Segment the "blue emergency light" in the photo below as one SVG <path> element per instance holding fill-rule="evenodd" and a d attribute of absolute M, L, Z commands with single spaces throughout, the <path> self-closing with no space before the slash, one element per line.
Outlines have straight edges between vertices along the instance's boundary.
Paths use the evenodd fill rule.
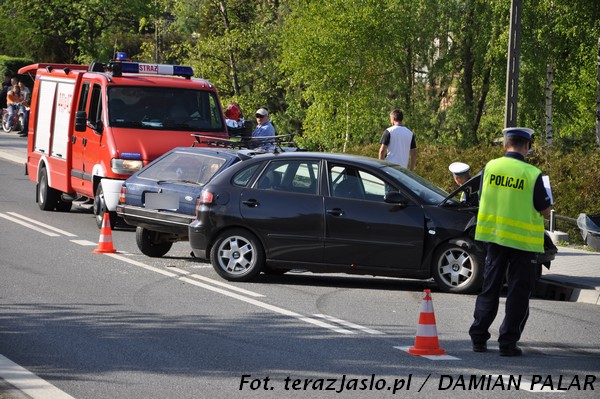
<path fill-rule="evenodd" d="M 150 74 L 165 75 L 182 76 L 190 79 L 194 74 L 192 67 L 188 66 L 158 64 L 154 64 L 131 62 L 120 62 L 116 63 L 110 63 L 114 72 L 116 64 L 120 66 L 120 72 L 125 73 L 137 73 Z"/>
<path fill-rule="evenodd" d="M 123 159 L 130 160 L 141 160 L 142 158 L 141 154 L 140 153 L 124 152 L 121 154 L 121 158 Z"/>

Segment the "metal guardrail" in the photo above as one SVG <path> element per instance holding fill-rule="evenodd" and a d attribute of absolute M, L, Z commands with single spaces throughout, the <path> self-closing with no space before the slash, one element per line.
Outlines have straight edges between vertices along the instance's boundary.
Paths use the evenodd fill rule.
<path fill-rule="evenodd" d="M 556 219 L 564 221 L 577 225 L 577 219 L 571 218 L 565 216 L 557 215 L 555 211 L 556 210 L 551 210 L 551 212 L 549 222 L 549 231 L 554 232 L 556 229 Z"/>

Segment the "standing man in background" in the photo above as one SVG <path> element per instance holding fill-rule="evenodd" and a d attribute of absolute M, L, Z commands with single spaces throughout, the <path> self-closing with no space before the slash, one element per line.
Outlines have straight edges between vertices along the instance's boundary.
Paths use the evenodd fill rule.
<path fill-rule="evenodd" d="M 261 108 L 256 111 L 255 115 L 257 126 L 252 133 L 252 138 L 268 137 L 275 136 L 275 130 L 269 119 L 269 113 L 265 108 Z"/>
<path fill-rule="evenodd" d="M 417 153 L 415 135 L 406 126 L 402 125 L 403 117 L 403 111 L 396 109 L 390 113 L 390 121 L 392 126 L 385 130 L 380 141 L 379 160 L 388 160 L 412 171 L 416 164 Z"/>
<path fill-rule="evenodd" d="M 551 204 L 549 196 L 543 184 L 541 170 L 525 162 L 525 158 L 530 148 L 533 130 L 526 128 L 508 128 L 503 130 L 505 156 L 488 162 L 484 169 L 480 192 L 480 200 L 476 226 L 475 239 L 487 243 L 483 287 L 476 300 L 474 319 L 469 331 L 474 352 L 483 352 L 487 351 L 487 341 L 491 336 L 488 330 L 497 315 L 500 294 L 506 275 L 508 286 L 505 308 L 505 317 L 499 329 L 499 356 L 521 356 L 522 350 L 517 346 L 529 314 L 529 299 L 535 284 L 536 272 L 536 253 L 544 253 L 544 217 L 549 217 Z"/>
<path fill-rule="evenodd" d="M 271 150 L 274 148 L 274 144 L 275 128 L 271 123 L 269 119 L 269 115 L 268 111 L 264 108 L 260 108 L 255 112 L 255 116 L 257 124 L 257 126 L 252 133 L 252 138 L 266 143 L 260 147 L 266 150 Z"/>

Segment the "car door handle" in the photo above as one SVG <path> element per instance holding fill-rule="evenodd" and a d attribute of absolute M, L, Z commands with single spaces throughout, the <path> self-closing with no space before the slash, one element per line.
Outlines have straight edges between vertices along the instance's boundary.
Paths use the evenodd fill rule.
<path fill-rule="evenodd" d="M 252 199 L 248 200 L 242 201 L 243 204 L 249 207 L 256 207 L 260 204 L 259 203 L 258 201 L 254 199 Z"/>
<path fill-rule="evenodd" d="M 338 208 L 334 208 L 334 209 L 327 210 L 326 213 L 331 215 L 334 216 L 343 216 L 344 212 L 342 209 Z"/>
<path fill-rule="evenodd" d="M 87 138 L 84 137 L 82 140 L 82 145 L 85 146 L 86 146 L 87 142 Z"/>
<path fill-rule="evenodd" d="M 77 138 L 76 136 L 72 136 L 71 139 L 71 143 L 74 144 L 76 143 Z"/>

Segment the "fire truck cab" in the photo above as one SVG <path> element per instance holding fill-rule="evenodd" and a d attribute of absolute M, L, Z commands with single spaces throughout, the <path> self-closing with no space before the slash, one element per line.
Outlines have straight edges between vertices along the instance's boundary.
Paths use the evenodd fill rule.
<path fill-rule="evenodd" d="M 192 146 L 195 140 L 192 133 L 224 138 L 228 137 L 222 109 L 216 88 L 209 81 L 193 78 L 193 68 L 184 66 L 112 61 L 107 64 L 93 63 L 89 66 L 60 64 L 33 64 L 20 69 L 19 74 L 35 75 L 28 130 L 27 174 L 36 184 L 36 201 L 42 210 L 70 211 L 73 201 L 92 204 L 98 226 L 101 226 L 104 213 L 108 211 L 113 227 L 116 220 L 115 210 L 123 181 L 134 172 L 172 148 L 179 146 Z"/>

